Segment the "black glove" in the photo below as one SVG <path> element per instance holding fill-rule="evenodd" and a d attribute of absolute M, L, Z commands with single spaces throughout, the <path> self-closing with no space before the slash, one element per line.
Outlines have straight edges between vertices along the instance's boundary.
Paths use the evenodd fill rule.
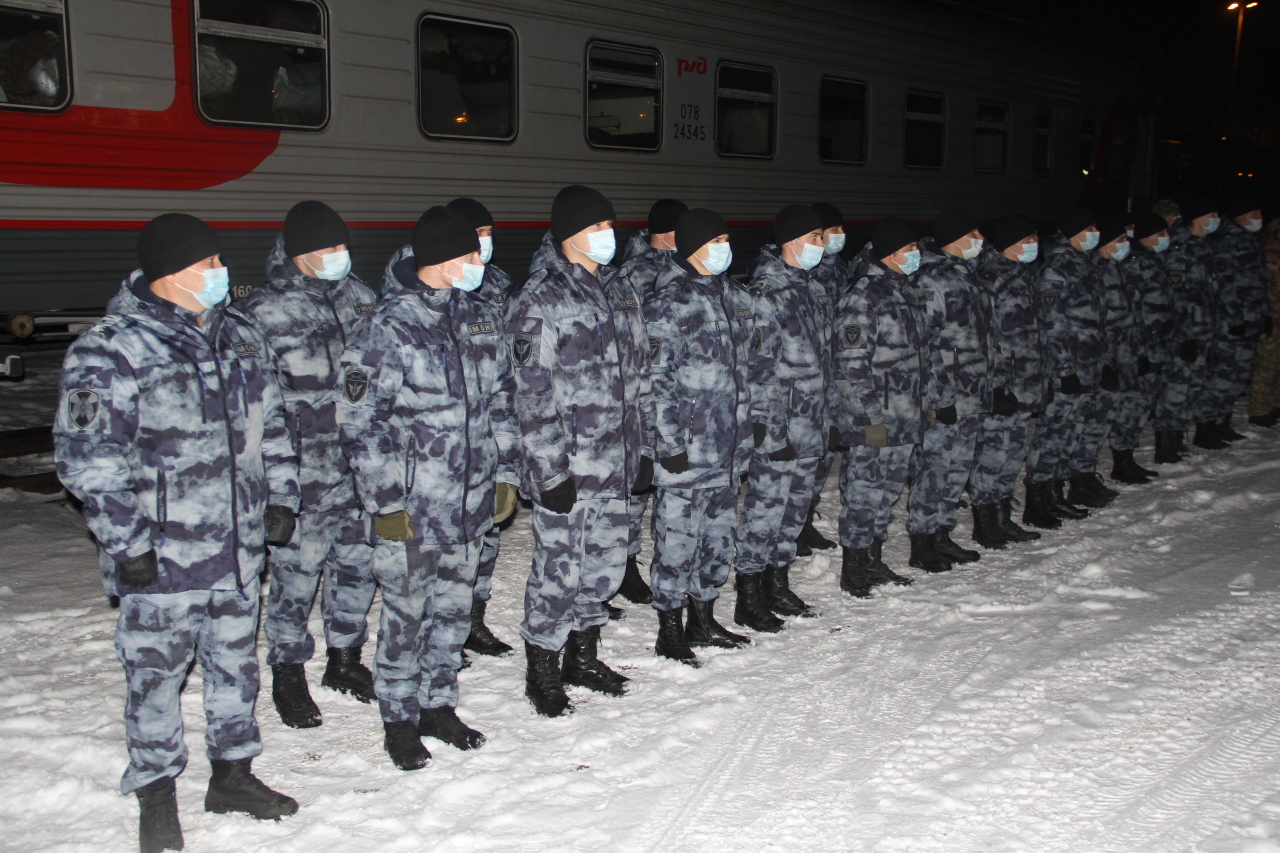
<path fill-rule="evenodd" d="M 1004 416 L 1016 414 L 1018 410 L 1018 401 L 1015 395 L 1011 393 L 1005 388 L 997 388 L 993 393 L 993 414 Z"/>
<path fill-rule="evenodd" d="M 769 460 L 777 462 L 792 461 L 798 458 L 794 448 L 788 440 L 785 447 L 777 451 L 771 452 L 768 456 Z"/>
<path fill-rule="evenodd" d="M 577 499 L 576 487 L 571 476 L 551 490 L 540 492 L 539 503 L 545 510 L 559 514 L 568 514 L 572 509 Z"/>
<path fill-rule="evenodd" d="M 935 410 L 935 420 L 939 423 L 946 425 L 956 425 L 958 418 L 956 407 L 954 404 Z"/>
<path fill-rule="evenodd" d="M 158 559 L 156 551 L 152 549 L 142 555 L 120 562 L 117 575 L 121 584 L 128 587 L 139 588 L 150 586 L 156 583 L 158 579 Z"/>
<path fill-rule="evenodd" d="M 1072 373 L 1061 378 L 1060 387 L 1062 393 L 1070 395 L 1078 395 L 1083 393 L 1083 387 L 1077 373 Z"/>
<path fill-rule="evenodd" d="M 285 545 L 291 540 L 296 524 L 296 517 L 294 511 L 287 506 L 269 505 L 266 510 L 265 517 L 266 543 L 270 545 Z"/>
<path fill-rule="evenodd" d="M 767 434 L 765 424 L 761 423 L 752 423 L 752 433 L 754 445 L 756 447 L 760 447 L 763 443 Z"/>
<path fill-rule="evenodd" d="M 843 452 L 849 448 L 844 444 L 841 432 L 836 426 L 832 425 L 829 429 L 828 438 L 828 450 L 834 452 Z"/>
<path fill-rule="evenodd" d="M 1194 340 L 1189 340 L 1183 342 L 1178 351 L 1178 357 L 1185 362 L 1193 362 L 1198 358 L 1199 352 L 1198 343 Z"/>
<path fill-rule="evenodd" d="M 651 488 L 653 480 L 653 460 L 647 456 L 641 456 L 638 473 L 632 487 L 631 492 L 634 495 L 644 494 Z"/>
<path fill-rule="evenodd" d="M 1261 337 L 1268 338 L 1272 336 L 1274 330 L 1273 317 L 1266 317 L 1262 323 Z"/>
<path fill-rule="evenodd" d="M 1109 392 L 1118 392 L 1120 389 L 1119 375 L 1112 365 L 1105 365 L 1102 370 L 1100 384 L 1102 389 Z"/>
<path fill-rule="evenodd" d="M 1144 355 L 1139 357 L 1137 363 L 1137 375 L 1140 377 L 1150 375 L 1152 366 L 1148 357 Z"/>
<path fill-rule="evenodd" d="M 1245 336 L 1247 329 L 1245 324 L 1241 323 L 1229 327 L 1228 332 L 1232 337 L 1241 338 Z"/>
<path fill-rule="evenodd" d="M 673 456 L 658 460 L 662 466 L 667 472 L 675 475 L 682 474 L 688 471 L 689 467 L 689 460 L 687 452 L 682 452 Z"/>

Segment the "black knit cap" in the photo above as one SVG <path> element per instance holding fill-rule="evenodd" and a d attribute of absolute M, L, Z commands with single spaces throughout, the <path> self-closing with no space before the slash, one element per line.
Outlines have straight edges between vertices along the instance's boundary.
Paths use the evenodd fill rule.
<path fill-rule="evenodd" d="M 611 203 L 598 191 L 582 185 L 571 185 L 560 190 L 553 202 L 551 216 L 551 229 L 554 239 L 559 242 L 564 242 L 586 228 L 603 221 L 616 219 L 615 211 Z"/>
<path fill-rule="evenodd" d="M 933 235 L 939 249 L 963 238 L 971 232 L 978 228 L 978 223 L 968 212 L 960 209 L 947 209 L 940 212 L 935 219 L 933 229 Z"/>
<path fill-rule="evenodd" d="M 894 254 L 906 246 L 917 241 L 918 237 L 916 229 L 904 220 L 896 217 L 889 217 L 878 222 L 872 232 L 871 242 L 873 253 L 876 259 L 881 260 Z"/>
<path fill-rule="evenodd" d="M 775 244 L 780 247 L 789 242 L 816 230 L 822 230 L 822 225 L 818 214 L 809 206 L 797 204 L 792 204 L 781 209 L 775 218 L 773 226 L 773 235 Z"/>
<path fill-rule="evenodd" d="M 1227 217 L 1233 219 L 1256 210 L 1261 210 L 1263 206 L 1259 198 L 1248 196 L 1245 196 L 1237 198 L 1231 199 L 1227 205 L 1223 208 L 1223 214 Z"/>
<path fill-rule="evenodd" d="M 459 214 L 470 223 L 472 228 L 491 227 L 495 224 L 491 214 L 484 205 L 474 199 L 462 197 L 449 202 L 446 207 Z"/>
<path fill-rule="evenodd" d="M 436 265 L 477 252 L 480 248 L 479 240 L 474 227 L 460 214 L 443 206 L 435 206 L 426 211 L 419 219 L 414 231 L 412 241 L 415 266 L 419 268 Z"/>
<path fill-rule="evenodd" d="M 1127 213 L 1105 216 L 1098 224 L 1100 234 L 1099 241 L 1099 246 L 1105 246 L 1120 237 L 1127 237 L 1126 230 L 1128 225 L 1133 222 L 1132 216 Z"/>
<path fill-rule="evenodd" d="M 1011 215 L 996 220 L 982 232 L 996 251 L 1003 252 L 1012 246 L 1019 244 L 1029 237 L 1036 235 L 1036 225 L 1028 219 L 1019 215 Z"/>
<path fill-rule="evenodd" d="M 1182 218 L 1184 223 L 1188 225 L 1196 219 L 1209 214 L 1219 212 L 1219 207 L 1216 201 L 1206 197 L 1194 197 L 1180 204 Z"/>
<path fill-rule="evenodd" d="M 183 270 L 202 260 L 221 253 L 222 248 L 215 232 L 203 221 L 191 215 L 178 213 L 167 213 L 154 218 L 142 230 L 138 238 L 137 251 L 140 266 L 149 283 Z"/>
<path fill-rule="evenodd" d="M 651 206 L 648 217 L 648 229 L 651 235 L 668 233 L 675 230 L 680 216 L 688 210 L 687 205 L 677 199 L 664 198 L 657 201 Z"/>
<path fill-rule="evenodd" d="M 688 258 L 695 254 L 700 248 L 718 236 L 729 233 L 729 228 L 723 219 L 715 212 L 705 208 L 695 208 L 682 213 L 679 217 L 674 228 L 677 250 L 681 258 Z"/>
<path fill-rule="evenodd" d="M 842 227 L 844 224 L 844 217 L 840 210 L 833 205 L 825 202 L 818 202 L 811 206 L 814 211 L 818 216 L 823 230 L 836 227 Z"/>
<path fill-rule="evenodd" d="M 350 244 L 349 230 L 345 222 L 332 208 L 320 201 L 309 200 L 295 204 L 285 217 L 283 232 L 285 253 L 290 257 L 298 257 L 321 249 Z"/>
<path fill-rule="evenodd" d="M 1141 240 L 1148 238 L 1168 228 L 1166 220 L 1161 216 L 1154 213 L 1149 213 L 1138 217 L 1134 223 L 1134 239 Z"/>
<path fill-rule="evenodd" d="M 1093 212 L 1084 207 L 1078 207 L 1065 212 L 1058 220 L 1058 228 L 1064 236 L 1069 239 L 1073 238 L 1090 227 L 1096 225 L 1097 219 Z"/>

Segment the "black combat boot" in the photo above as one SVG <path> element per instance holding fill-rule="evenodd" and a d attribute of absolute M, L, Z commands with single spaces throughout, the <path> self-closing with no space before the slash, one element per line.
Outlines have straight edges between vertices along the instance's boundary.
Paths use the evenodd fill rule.
<path fill-rule="evenodd" d="M 303 664 L 275 664 L 271 666 L 272 676 L 272 699 L 281 720 L 286 726 L 293 728 L 312 728 L 322 725 L 322 714 L 309 693 Z"/>
<path fill-rule="evenodd" d="M 952 564 L 938 552 L 936 545 L 937 533 L 910 535 L 910 549 L 909 566 L 919 568 L 930 573 L 940 573 L 952 570 Z"/>
<path fill-rule="evenodd" d="M 623 608 L 613 605 L 610 601 L 606 600 L 603 604 L 610 620 L 615 621 L 621 621 L 625 618 L 626 612 Z"/>
<path fill-rule="evenodd" d="M 637 556 L 628 556 L 624 576 L 618 593 L 627 600 L 635 604 L 652 604 L 652 595 L 650 587 L 643 579 L 639 571 Z"/>
<path fill-rule="evenodd" d="M 165 850 L 181 851 L 185 845 L 179 820 L 174 777 L 166 776 L 135 791 L 140 806 L 139 829 L 139 844 L 141 853 L 159 853 Z"/>
<path fill-rule="evenodd" d="M 430 753 L 422 743 L 415 724 L 410 721 L 400 721 L 396 722 L 384 722 L 384 748 L 396 767 L 404 771 L 411 771 L 423 768 L 431 758 Z"/>
<path fill-rule="evenodd" d="M 701 663 L 691 648 L 686 637 L 682 621 L 683 607 L 658 612 L 659 626 L 654 652 L 659 656 L 675 660 L 695 668 L 700 667 Z"/>
<path fill-rule="evenodd" d="M 485 622 L 485 618 L 487 607 L 487 601 L 475 599 L 472 604 L 471 617 L 471 631 L 464 645 L 464 649 L 469 650 L 481 655 L 492 656 L 501 656 L 513 650 L 511 646 L 502 641 L 494 635 Z"/>
<path fill-rule="evenodd" d="M 1005 548 L 1009 541 L 999 523 L 1001 508 L 998 504 L 989 504 L 981 506 L 972 506 L 973 519 L 972 540 L 984 548 L 996 550 Z"/>
<path fill-rule="evenodd" d="M 963 564 L 975 562 L 981 558 L 979 552 L 961 547 L 950 538 L 950 530 L 941 527 L 935 534 L 935 550 L 945 559 L 954 564 Z"/>
<path fill-rule="evenodd" d="M 1198 447 L 1210 450 L 1218 450 L 1228 448 L 1228 444 L 1218 433 L 1217 422 L 1197 422 L 1195 434 L 1192 444 Z"/>
<path fill-rule="evenodd" d="M 815 611 L 795 594 L 789 587 L 789 566 L 767 567 L 763 573 L 762 581 L 765 601 L 769 609 L 778 615 L 810 618 L 816 615 Z"/>
<path fill-rule="evenodd" d="M 869 549 L 856 549 L 845 547 L 842 551 L 842 561 L 840 583 L 841 590 L 854 597 L 863 598 L 871 598 L 874 584 L 868 570 L 871 565 L 871 554 Z"/>
<path fill-rule="evenodd" d="M 1095 471 L 1089 472 L 1089 476 L 1092 480 L 1092 485 L 1088 486 L 1096 493 L 1106 498 L 1110 501 L 1113 500 L 1121 494 L 1118 490 L 1112 489 L 1106 486 L 1103 476 Z"/>
<path fill-rule="evenodd" d="M 836 543 L 822 535 L 813 525 L 813 520 L 816 515 L 816 510 L 811 509 L 807 519 L 797 539 L 797 545 L 803 545 L 813 550 L 828 550 L 834 548 Z"/>
<path fill-rule="evenodd" d="M 1244 440 L 1247 436 L 1233 429 L 1231 422 L 1233 418 L 1229 416 L 1218 423 L 1217 435 L 1222 440 L 1229 443 Z"/>
<path fill-rule="evenodd" d="M 1122 483 L 1134 485 L 1148 484 L 1151 480 L 1134 460 L 1133 450 L 1120 450 L 1112 449 L 1113 467 L 1110 475 L 1112 479 Z"/>
<path fill-rule="evenodd" d="M 447 706 L 427 709 L 421 709 L 416 733 L 422 737 L 433 737 L 464 751 L 477 748 L 486 742 L 485 735 L 465 725 L 457 716 L 455 708 Z"/>
<path fill-rule="evenodd" d="M 1185 442 L 1185 431 L 1177 431 L 1173 433 L 1174 449 L 1179 455 L 1185 456 L 1189 452 Z"/>
<path fill-rule="evenodd" d="M 1023 528 L 1012 521 L 1012 510 L 1013 498 L 1003 498 L 999 505 L 998 528 L 1007 540 L 1014 543 L 1035 541 L 1041 539 L 1041 534 Z"/>
<path fill-rule="evenodd" d="M 1047 481 L 1026 483 L 1026 499 L 1022 519 L 1023 523 L 1043 529 L 1053 530 L 1061 528 L 1062 521 L 1058 514 L 1054 512 L 1053 489 L 1053 482 Z"/>
<path fill-rule="evenodd" d="M 205 811 L 217 813 L 244 812 L 256 818 L 276 820 L 297 812 L 299 806 L 295 800 L 271 789 L 251 773 L 251 757 L 231 761 L 211 760 L 212 772 L 205 800 Z"/>
<path fill-rule="evenodd" d="M 912 585 L 913 579 L 896 574 L 882 559 L 883 540 L 874 539 L 870 548 L 870 563 L 867 572 L 873 586 L 891 584 L 903 586 Z"/>
<path fill-rule="evenodd" d="M 1177 433 L 1165 431 L 1156 431 L 1155 436 L 1155 449 L 1153 460 L 1154 464 L 1175 464 L 1182 461 L 1181 456 L 1178 451 L 1176 439 Z"/>
<path fill-rule="evenodd" d="M 685 631 L 685 638 L 690 646 L 699 647 L 737 648 L 750 644 L 749 638 L 730 631 L 722 626 L 714 617 L 714 601 L 700 601 L 689 595 Z"/>
<path fill-rule="evenodd" d="M 598 641 L 600 628 L 596 626 L 582 631 L 571 631 L 565 646 L 560 679 L 566 684 L 572 684 L 610 695 L 621 696 L 627 691 L 625 686 L 629 679 L 614 671 L 598 659 Z"/>
<path fill-rule="evenodd" d="M 1070 489 L 1067 495 L 1067 502 L 1074 505 L 1100 509 L 1106 507 L 1111 503 L 1111 499 L 1096 489 L 1096 478 L 1092 472 L 1077 472 L 1073 471 L 1070 480 Z"/>
<path fill-rule="evenodd" d="M 1280 408 L 1273 409 L 1268 413 L 1261 415 L 1250 415 L 1247 422 L 1252 425 L 1268 429 L 1275 428 L 1280 421 Z"/>
<path fill-rule="evenodd" d="M 1052 480 L 1051 485 L 1050 496 L 1051 502 L 1050 506 L 1053 513 L 1063 520 L 1080 520 L 1089 517 L 1089 511 L 1079 506 L 1072 500 L 1065 496 L 1066 480 Z"/>
<path fill-rule="evenodd" d="M 785 623 L 773 615 L 765 602 L 763 590 L 763 573 L 744 574 L 738 573 L 735 582 L 737 593 L 734 618 L 736 624 L 766 633 L 776 633 L 782 630 Z"/>
<path fill-rule="evenodd" d="M 373 687 L 373 678 L 370 669 L 361 663 L 361 645 L 348 648 L 336 649 L 332 648 L 327 650 L 328 662 L 322 680 L 322 686 L 350 695 L 362 702 L 369 703 L 376 698 Z"/>
<path fill-rule="evenodd" d="M 525 645 L 527 662 L 526 681 L 526 694 L 539 716 L 556 717 L 573 711 L 564 689 L 560 673 L 559 652 L 542 648 L 526 641 Z"/>

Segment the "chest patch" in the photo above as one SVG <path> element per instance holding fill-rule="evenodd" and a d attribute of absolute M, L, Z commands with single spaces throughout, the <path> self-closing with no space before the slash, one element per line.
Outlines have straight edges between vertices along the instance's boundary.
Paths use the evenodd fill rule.
<path fill-rule="evenodd" d="M 1224 273 L 1227 271 L 1228 265 L 1225 260 L 1217 260 L 1217 269 L 1219 273 Z"/>
<path fill-rule="evenodd" d="M 349 403 L 358 403 L 366 396 L 369 378 L 367 372 L 357 369 L 349 369 L 344 376 L 343 394 Z"/>
<path fill-rule="evenodd" d="M 819 305 L 825 305 L 829 304 L 829 298 L 825 295 L 821 295 L 816 298 Z"/>
<path fill-rule="evenodd" d="M 752 345 L 754 349 L 758 351 L 762 348 L 762 330 L 759 328 L 755 328 L 752 340 Z"/>
<path fill-rule="evenodd" d="M 660 339 L 652 336 L 648 337 L 649 353 L 651 363 L 657 363 L 661 354 L 662 343 Z"/>
<path fill-rule="evenodd" d="M 744 320 L 752 318 L 753 312 L 749 309 L 736 309 L 736 315 L 738 319 L 742 319 Z"/>
<path fill-rule="evenodd" d="M 259 348 L 256 344 L 244 342 L 233 342 L 232 346 L 233 350 L 237 355 L 244 356 L 256 356 L 260 354 Z"/>
<path fill-rule="evenodd" d="M 638 308 L 639 306 L 638 301 L 633 297 L 625 296 L 621 298 L 619 303 L 622 308 Z"/>
<path fill-rule="evenodd" d="M 512 360 L 516 367 L 525 367 L 529 365 L 532 356 L 533 348 L 533 336 L 529 333 L 518 333 L 513 336 L 512 353 Z"/>
<path fill-rule="evenodd" d="M 69 422 L 78 430 L 87 430 L 93 427 L 98 421 L 100 410 L 100 397 L 96 392 L 85 389 L 75 389 L 67 396 L 67 414 Z"/>
<path fill-rule="evenodd" d="M 921 292 L 916 295 L 917 304 L 922 305 L 926 304 L 928 300 L 928 294 Z"/>
<path fill-rule="evenodd" d="M 474 335 L 490 334 L 494 332 L 494 325 L 490 322 L 481 322 L 468 324 L 469 334 Z"/>
<path fill-rule="evenodd" d="M 859 325 L 850 325 L 844 326 L 842 336 L 845 346 L 853 348 L 860 345 L 862 337 L 862 331 Z"/>
<path fill-rule="evenodd" d="M 1047 291 L 1042 294 L 1042 299 L 1046 307 L 1052 308 L 1056 303 L 1058 294 L 1054 291 Z"/>
<path fill-rule="evenodd" d="M 497 293 L 492 298 L 492 303 L 496 305 L 500 305 L 505 303 L 508 298 L 508 294 L 504 293 Z"/>
<path fill-rule="evenodd" d="M 355 311 L 358 316 L 370 316 L 374 314 L 376 307 L 376 303 L 363 303 L 355 306 Z"/>

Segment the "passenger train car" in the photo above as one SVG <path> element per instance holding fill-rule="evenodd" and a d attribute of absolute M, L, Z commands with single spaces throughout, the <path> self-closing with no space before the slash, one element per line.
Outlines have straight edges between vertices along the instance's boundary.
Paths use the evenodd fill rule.
<path fill-rule="evenodd" d="M 17 336 L 76 326 L 73 309 L 100 310 L 133 263 L 137 228 L 161 211 L 189 211 L 220 229 L 236 293 L 257 284 L 285 211 L 301 198 L 323 199 L 350 220 L 357 271 L 371 282 L 424 208 L 464 194 L 482 200 L 499 219 L 496 260 L 519 278 L 547 224 L 551 198 L 566 183 L 594 185 L 614 201 L 622 228 L 642 225 L 651 201 L 666 196 L 714 208 L 732 223 L 738 269 L 765 243 L 773 214 L 785 203 L 825 200 L 839 205 L 856 228 L 890 213 L 925 222 L 944 205 L 964 205 L 982 219 L 1017 211 L 1045 220 L 1082 199 L 1123 206 L 1151 195 L 1150 120 L 1134 108 L 1125 76 L 1008 24 L 937 2 L 678 0 L 190 0 L 0 0 L 0 313 Z"/>

